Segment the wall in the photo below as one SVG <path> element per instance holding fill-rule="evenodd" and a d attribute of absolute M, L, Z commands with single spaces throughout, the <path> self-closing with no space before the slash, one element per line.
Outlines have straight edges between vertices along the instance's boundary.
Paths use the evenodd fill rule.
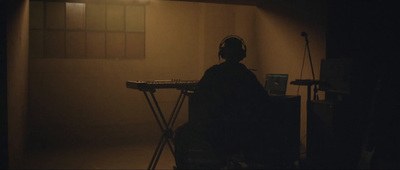
<path fill-rule="evenodd" d="M 257 69 L 255 73 L 262 84 L 267 73 L 289 73 L 289 81 L 300 78 L 300 73 L 302 66 L 305 41 L 300 34 L 303 30 L 309 34 L 310 46 L 316 79 L 319 79 L 320 62 L 325 56 L 325 36 L 326 26 L 325 1 L 279 1 L 273 0 L 264 2 L 262 7 L 205 3 L 166 1 L 153 1 L 146 6 L 145 33 L 146 58 L 141 60 L 79 59 L 32 58 L 29 62 L 29 131 L 31 144 L 37 146 L 48 147 L 53 145 L 102 144 L 144 143 L 157 141 L 160 134 L 159 128 L 142 93 L 125 87 L 126 80 L 200 79 L 207 68 L 218 63 L 218 47 L 221 40 L 229 34 L 235 34 L 241 36 L 247 44 L 248 56 L 243 62 L 250 68 Z M 158 90 L 156 95 L 161 107 L 167 115 L 171 112 L 178 94 L 177 90 Z M 302 143 L 305 143 L 305 136 L 306 120 L 305 109 L 306 89 L 301 87 L 299 93 L 302 97 L 301 134 Z M 309 62 L 306 55 L 302 79 L 312 79 Z M 187 102 L 182 109 L 176 126 L 187 121 Z M 298 86 L 288 85 L 287 95 L 296 95 Z"/>
<path fill-rule="evenodd" d="M 229 35 L 235 34 L 241 37 L 245 41 L 247 48 L 247 57 L 242 61 L 250 68 L 257 68 L 257 49 L 253 47 L 255 47 L 255 41 L 257 34 L 255 31 L 255 23 L 256 7 L 250 6 L 229 5 L 213 4 L 203 4 L 204 14 L 204 33 L 205 38 L 204 53 L 204 62 L 203 71 L 215 64 L 219 63 L 218 56 L 219 46 L 222 39 Z"/>
<path fill-rule="evenodd" d="M 96 143 L 105 144 L 144 142 L 145 139 L 154 137 L 158 138 L 159 130 L 142 93 L 136 90 L 128 89 L 124 86 L 127 80 L 147 80 L 179 78 L 184 79 L 196 79 L 198 68 L 194 64 L 197 60 L 197 55 L 192 53 L 197 50 L 197 21 L 192 18 L 198 18 L 195 4 L 189 3 L 178 5 L 171 3 L 153 3 L 146 7 L 146 58 L 142 60 L 118 60 L 96 59 L 31 59 L 30 66 L 29 106 L 30 111 L 31 139 L 44 147 L 56 144 L 58 140 L 64 140 L 66 145 L 72 145 L 88 143 L 92 144 Z M 177 90 L 160 90 L 157 94 L 161 107 L 166 107 L 166 113 L 170 112 L 174 100 L 178 95 Z M 184 119 L 185 114 L 183 112 L 180 118 Z M 182 29 L 182 23 L 187 23 Z"/>
<path fill-rule="evenodd" d="M 264 2 L 263 6 L 257 10 L 256 24 L 257 40 L 256 47 L 259 51 L 260 69 L 258 76 L 259 80 L 263 81 L 266 74 L 271 74 L 275 73 L 282 74 L 289 74 L 289 79 L 287 91 L 287 95 L 301 95 L 301 129 L 300 133 L 301 139 L 301 143 L 306 144 L 306 87 L 301 86 L 298 93 L 298 86 L 290 85 L 289 82 L 298 79 L 312 79 L 311 68 L 307 52 L 302 77 L 301 73 L 305 47 L 305 38 L 301 36 L 301 32 L 305 31 L 308 35 L 313 67 L 315 73 L 315 77 L 318 81 L 319 77 L 321 59 L 325 58 L 326 54 L 326 6 L 325 1 L 307 1 L 303 0 L 299 1 L 284 1 L 272 0 Z M 320 99 L 324 99 L 324 94 L 320 92 Z"/>
<path fill-rule="evenodd" d="M 218 63 L 218 47 L 221 39 L 230 34 L 239 34 L 245 39 L 249 47 L 249 58 L 244 61 L 252 65 L 256 65 L 256 51 L 253 47 L 255 37 L 254 26 L 255 7 L 230 5 L 220 5 L 204 3 L 164 1 L 152 1 L 146 8 L 146 31 L 146 57 L 142 60 L 79 59 L 32 58 L 29 63 L 29 130 L 32 147 L 71 146 L 86 144 L 92 145 L 101 144 L 153 143 L 157 141 L 161 133 L 142 92 L 125 88 L 125 81 L 130 80 L 157 80 L 180 79 L 200 79 L 206 69 L 212 65 Z M 168 116 L 172 110 L 179 93 L 176 89 L 170 90 L 157 90 L 156 96 L 164 113 Z M 187 103 L 185 103 L 175 126 L 187 122 Z"/>
<path fill-rule="evenodd" d="M 27 98 L 28 76 L 28 45 L 29 35 L 28 31 L 29 15 L 29 0 L 22 0 L 11 3 L 9 7 L 9 17 L 7 23 L 7 82 L 8 124 L 8 131 L 9 167 L 12 168 L 16 166 L 22 158 L 24 150 L 26 131 Z"/>

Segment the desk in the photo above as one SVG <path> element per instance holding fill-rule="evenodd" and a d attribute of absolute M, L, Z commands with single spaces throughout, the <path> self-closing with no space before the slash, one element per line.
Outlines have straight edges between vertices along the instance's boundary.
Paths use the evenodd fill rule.
<path fill-rule="evenodd" d="M 162 132 L 163 133 L 155 151 L 148 167 L 148 169 L 155 169 L 162 152 L 167 143 L 169 147 L 175 158 L 175 154 L 173 146 L 173 132 L 172 128 L 177 118 L 182 105 L 187 95 L 189 90 L 194 90 L 197 85 L 198 81 L 196 80 L 165 80 L 163 81 L 126 81 L 126 88 L 136 89 L 142 91 L 144 94 L 152 112 L 155 117 L 158 124 Z M 180 90 L 180 94 L 170 117 L 167 123 L 163 114 L 154 94 L 156 91 L 156 89 L 166 89 L 169 88 L 174 88 Z"/>
<path fill-rule="evenodd" d="M 281 131 L 281 137 L 282 143 L 280 143 L 282 155 L 281 159 L 282 159 L 294 162 L 300 159 L 300 141 L 301 139 L 300 134 L 301 100 L 301 96 L 291 95 L 285 95 L 277 96 L 271 95 L 269 101 L 273 107 L 270 111 L 274 114 L 273 118 L 277 125 L 276 129 Z"/>
<path fill-rule="evenodd" d="M 299 160 L 300 154 L 300 115 L 301 97 L 292 95 L 271 95 L 268 100 L 268 103 L 264 103 L 270 106 L 265 111 L 265 117 L 259 117 L 262 119 L 272 119 L 271 121 L 275 122 L 275 127 L 274 125 L 273 131 L 279 131 L 279 138 L 277 137 L 271 138 L 264 133 L 264 131 L 250 131 L 247 133 L 253 133 L 261 138 L 257 139 L 261 141 L 264 140 L 269 141 L 274 140 L 279 141 L 279 146 L 274 147 L 281 148 L 281 152 L 280 161 L 286 161 L 290 163 L 294 163 L 295 161 Z M 189 123 L 194 123 L 198 122 L 202 120 L 202 113 L 198 113 L 192 108 L 198 108 L 197 104 L 189 94 Z M 269 154 L 264 154 L 267 156 Z"/>

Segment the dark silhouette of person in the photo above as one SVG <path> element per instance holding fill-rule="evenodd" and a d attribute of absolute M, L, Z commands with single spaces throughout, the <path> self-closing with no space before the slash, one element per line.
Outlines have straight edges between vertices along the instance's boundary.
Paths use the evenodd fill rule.
<path fill-rule="evenodd" d="M 237 36 L 228 36 L 221 41 L 219 49 L 219 57 L 226 61 L 208 68 L 199 83 L 197 88 L 191 98 L 192 116 L 197 119 L 177 129 L 175 135 L 175 142 L 176 158 L 177 168 L 186 166 L 181 164 L 187 156 L 187 150 L 191 142 L 199 142 L 202 138 L 204 142 L 203 146 L 209 146 L 215 155 L 210 155 L 216 157 L 222 167 L 226 162 L 226 158 L 234 154 L 252 152 L 250 151 L 260 150 L 260 145 L 267 145 L 255 142 L 267 141 L 261 139 L 264 135 L 259 135 L 259 133 L 266 134 L 268 130 L 273 130 L 270 127 L 274 122 L 267 122 L 271 119 L 267 113 L 269 96 L 257 79 L 254 73 L 247 68 L 244 64 L 240 63 L 246 56 L 246 46 L 243 40 Z"/>

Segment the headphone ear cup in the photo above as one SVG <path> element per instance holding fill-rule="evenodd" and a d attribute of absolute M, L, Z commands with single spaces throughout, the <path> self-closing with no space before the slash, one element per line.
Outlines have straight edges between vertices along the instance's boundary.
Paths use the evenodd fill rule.
<path fill-rule="evenodd" d="M 242 59 L 244 59 L 246 56 L 246 51 L 242 49 L 241 52 Z"/>
<path fill-rule="evenodd" d="M 221 58 L 225 59 L 226 58 L 225 51 L 225 47 L 221 47 L 219 51 L 219 54 Z"/>

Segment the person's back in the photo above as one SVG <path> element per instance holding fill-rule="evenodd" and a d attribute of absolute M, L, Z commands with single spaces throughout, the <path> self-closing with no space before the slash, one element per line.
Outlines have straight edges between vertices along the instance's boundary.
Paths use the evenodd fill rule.
<path fill-rule="evenodd" d="M 191 103 L 193 103 L 190 114 L 195 114 L 198 119 L 194 122 L 190 122 L 193 126 L 203 132 L 204 136 L 220 159 L 224 159 L 225 156 L 245 150 L 251 143 L 251 138 L 255 139 L 256 130 L 259 129 L 259 125 L 266 123 L 262 121 L 269 118 L 262 118 L 265 114 L 267 106 L 268 95 L 254 74 L 244 65 L 239 62 L 246 57 L 246 46 L 244 42 L 240 37 L 234 36 L 229 36 L 222 40 L 219 49 L 219 56 L 227 61 L 213 66 L 208 69 L 200 81 L 196 90 L 191 98 Z"/>
<path fill-rule="evenodd" d="M 261 84 L 257 80 L 255 75 L 250 71 L 242 63 L 235 63 L 226 62 L 214 66 L 208 69 L 199 83 L 198 89 L 196 90 L 193 98 L 196 100 L 198 107 L 193 109 L 196 112 L 193 114 L 199 114 L 201 121 L 220 120 L 226 120 L 226 121 L 238 119 L 240 120 L 247 119 L 257 114 L 261 111 L 260 109 L 266 100 L 268 96 Z"/>

